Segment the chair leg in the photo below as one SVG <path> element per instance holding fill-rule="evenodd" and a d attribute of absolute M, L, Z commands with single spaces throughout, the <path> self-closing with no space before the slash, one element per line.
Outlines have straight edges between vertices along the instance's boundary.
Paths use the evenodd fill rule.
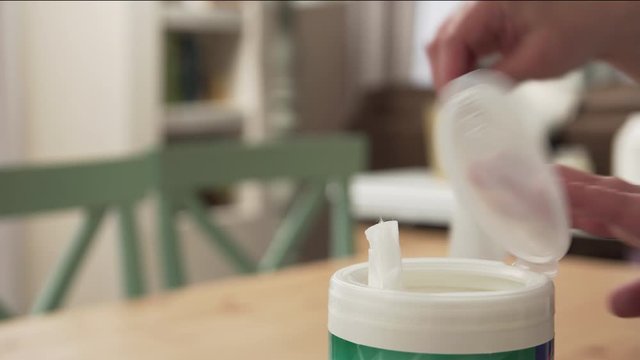
<path fill-rule="evenodd" d="M 185 199 L 185 205 L 195 221 L 208 236 L 207 238 L 213 244 L 229 258 L 238 271 L 245 273 L 255 272 L 255 265 L 249 256 L 240 248 L 235 244 L 229 235 L 209 219 L 208 215 L 200 200 L 196 196 L 192 194 Z"/>
<path fill-rule="evenodd" d="M 10 318 L 12 315 L 11 313 L 6 306 L 1 300 L 0 302 L 0 321 L 6 319 Z"/>
<path fill-rule="evenodd" d="M 349 205 L 348 178 L 343 178 L 331 183 L 330 196 L 332 205 L 331 218 L 332 235 L 330 253 L 332 257 L 342 257 L 354 254 L 353 233 L 353 224 Z"/>
<path fill-rule="evenodd" d="M 32 313 L 45 313 L 57 309 L 61 304 L 71 284 L 78 269 L 85 257 L 85 255 L 103 218 L 106 211 L 106 207 L 88 208 L 84 224 L 77 235 L 59 261 L 54 270 L 47 280 L 44 287 L 32 308 Z"/>
<path fill-rule="evenodd" d="M 296 198 L 296 200 L 291 207 L 282 223 L 277 230 L 272 241 L 265 254 L 258 266 L 258 271 L 272 271 L 281 267 L 288 254 L 302 239 L 304 234 L 308 229 L 313 219 L 321 208 L 325 190 L 326 183 L 316 183 Z"/>
<path fill-rule="evenodd" d="M 139 239 L 137 235 L 136 225 L 134 219 L 132 205 L 128 203 L 119 206 L 118 210 L 120 223 L 120 230 L 121 234 L 120 239 L 121 261 L 123 282 L 125 285 L 125 291 L 128 298 L 134 298 L 142 296 L 145 292 L 145 288 L 142 273 L 142 268 L 140 260 Z"/>
<path fill-rule="evenodd" d="M 160 244 L 159 248 L 165 288 L 171 289 L 181 287 L 184 283 L 184 276 L 182 268 L 179 244 L 177 240 L 177 233 L 175 227 L 175 205 L 168 196 L 164 194 L 160 194 L 159 199 L 159 207 Z"/>

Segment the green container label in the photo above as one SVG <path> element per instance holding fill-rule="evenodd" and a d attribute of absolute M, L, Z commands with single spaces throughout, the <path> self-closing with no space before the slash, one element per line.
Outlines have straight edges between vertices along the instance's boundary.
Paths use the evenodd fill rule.
<path fill-rule="evenodd" d="M 505 352 L 486 354 L 445 355 L 441 354 L 422 354 L 396 351 L 380 349 L 357 344 L 350 342 L 330 334 L 330 359 L 333 360 L 473 360 L 554 360 L 554 345 L 553 340 L 547 343 L 537 346 L 525 349 Z"/>

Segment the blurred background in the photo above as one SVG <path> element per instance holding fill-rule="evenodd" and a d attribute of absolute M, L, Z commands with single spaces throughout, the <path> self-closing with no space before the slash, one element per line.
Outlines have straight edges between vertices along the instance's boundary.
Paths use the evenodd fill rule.
<path fill-rule="evenodd" d="M 156 147 L 168 147 L 200 141 L 236 140 L 254 144 L 285 137 L 352 132 L 364 134 L 369 141 L 368 170 L 352 178 L 349 185 L 352 214 L 361 222 L 397 218 L 405 226 L 447 227 L 454 211 L 453 191 L 440 175 L 432 143 L 435 98 L 424 48 L 446 16 L 461 4 L 456 1 L 335 2 L 331 1 L 250 2 L 196 1 L 151 1 L 143 2 L 0 2 L 0 165 L 7 166 L 95 161 L 135 154 Z M 640 109 L 640 90 L 606 64 L 593 63 L 560 79 L 525 83 L 518 90 L 528 104 L 523 110 L 533 133 L 546 143 L 553 161 L 602 174 L 613 174 L 637 183 L 640 179 L 640 163 L 634 163 L 640 142 L 640 118 L 632 116 Z M 63 211 L 0 220 L 0 296 L 13 310 L 24 313 L 81 220 L 79 212 Z M 252 254 L 263 253 L 297 191 L 293 183 L 284 181 L 266 183 L 244 182 L 225 188 L 203 189 L 200 195 L 211 215 Z M 110 215 L 101 227 L 67 303 L 72 306 L 120 298 L 116 220 Z M 206 244 L 201 230 L 178 214 L 178 227 L 190 284 L 234 274 L 226 260 Z M 152 292 L 160 288 L 156 244 L 156 200 L 150 196 L 137 207 L 136 216 L 142 247 L 144 269 Z M 302 261 L 327 257 L 329 213 L 324 209 L 308 234 L 301 257 Z M 620 258 L 635 256 L 620 244 L 585 238 L 571 250 L 583 254 Z"/>

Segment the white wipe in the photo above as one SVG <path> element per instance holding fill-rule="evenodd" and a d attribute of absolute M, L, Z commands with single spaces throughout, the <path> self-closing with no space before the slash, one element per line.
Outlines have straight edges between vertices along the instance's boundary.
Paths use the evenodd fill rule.
<path fill-rule="evenodd" d="M 365 231 L 366 236 L 370 246 L 368 253 L 369 258 L 368 261 L 368 286 L 383 289 L 401 289 L 402 285 L 401 281 L 402 267 L 399 239 L 398 221 L 389 221 L 385 222 L 381 220 L 378 224 L 372 226 Z"/>

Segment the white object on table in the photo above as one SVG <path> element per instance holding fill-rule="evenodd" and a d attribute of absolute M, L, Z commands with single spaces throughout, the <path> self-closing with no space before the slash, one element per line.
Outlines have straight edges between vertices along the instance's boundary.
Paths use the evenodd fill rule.
<path fill-rule="evenodd" d="M 395 219 L 404 224 L 422 224 L 444 226 L 448 225 L 452 217 L 455 204 L 454 194 L 448 181 L 438 176 L 426 168 L 405 168 L 370 172 L 357 175 L 352 181 L 350 187 L 352 210 L 355 217 L 362 220 Z"/>

